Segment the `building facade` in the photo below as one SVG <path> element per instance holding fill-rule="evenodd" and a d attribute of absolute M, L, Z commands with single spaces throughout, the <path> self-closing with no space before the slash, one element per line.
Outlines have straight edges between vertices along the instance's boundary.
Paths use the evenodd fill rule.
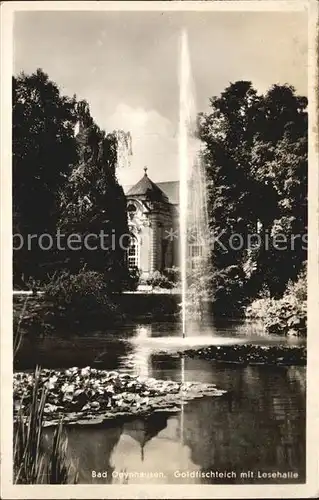
<path fill-rule="evenodd" d="M 177 236 L 178 222 L 178 182 L 165 182 L 155 184 L 148 176 L 146 167 L 143 176 L 135 185 L 125 188 L 127 204 L 128 220 L 131 237 L 131 241 L 127 256 L 128 260 L 128 264 L 131 269 L 135 268 L 139 269 L 142 277 L 146 277 L 155 271 L 163 272 L 166 269 L 174 266 L 178 266 L 178 240 Z"/>

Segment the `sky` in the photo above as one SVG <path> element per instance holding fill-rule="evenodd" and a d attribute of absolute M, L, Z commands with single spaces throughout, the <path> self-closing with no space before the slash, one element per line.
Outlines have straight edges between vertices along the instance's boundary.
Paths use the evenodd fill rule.
<path fill-rule="evenodd" d="M 230 83 L 239 80 L 250 80 L 259 92 L 265 92 L 271 85 L 288 83 L 294 86 L 299 94 L 307 95 L 307 18 L 305 13 L 296 12 L 97 12 L 24 11 L 15 13 L 14 26 L 14 73 L 30 73 L 41 67 L 57 84 L 63 94 L 87 100 L 93 117 L 99 126 L 109 132 L 117 128 L 131 132 L 133 153 L 131 165 L 118 173 L 119 181 L 125 185 L 135 184 L 144 173 L 143 168 L 147 165 L 150 178 L 156 182 L 178 179 L 177 137 L 179 96 L 178 84 L 179 42 L 181 30 L 185 28 L 188 34 L 192 74 L 196 96 L 196 107 L 198 111 L 209 111 L 209 97 L 220 94 Z"/>

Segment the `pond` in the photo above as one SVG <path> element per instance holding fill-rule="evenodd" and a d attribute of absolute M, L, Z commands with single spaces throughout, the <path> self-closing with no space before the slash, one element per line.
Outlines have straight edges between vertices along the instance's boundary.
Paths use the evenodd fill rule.
<path fill-rule="evenodd" d="M 301 483 L 305 481 L 305 436 L 306 370 L 305 366 L 276 366 L 254 365 L 246 366 L 195 359 L 178 357 L 173 343 L 167 337 L 179 340 L 181 326 L 175 322 L 158 323 L 140 322 L 128 324 L 118 329 L 108 329 L 79 336 L 63 331 L 59 337 L 45 338 L 32 345 L 24 342 L 15 367 L 20 370 L 30 370 L 37 364 L 49 368 L 64 368 L 72 366 L 93 366 L 97 368 L 112 369 L 143 376 L 176 381 L 180 380 L 211 383 L 227 391 L 225 396 L 214 398 L 206 397 L 191 401 L 173 414 L 157 412 L 146 418 L 128 418 L 95 425 L 68 427 L 68 451 L 73 470 L 77 470 L 80 483 L 113 484 L 124 483 L 175 484 L 198 483 L 218 484 L 235 483 Z M 265 335 L 258 324 L 247 324 L 226 321 L 213 325 L 189 325 L 190 345 L 197 336 L 204 344 L 209 335 L 213 343 L 246 342 L 258 344 L 296 344 L 304 342 L 298 338 L 286 339 Z M 167 342 L 166 356 L 158 353 Z M 46 438 L 50 442 L 52 430 L 46 429 Z M 274 473 L 270 479 L 266 473 Z"/>

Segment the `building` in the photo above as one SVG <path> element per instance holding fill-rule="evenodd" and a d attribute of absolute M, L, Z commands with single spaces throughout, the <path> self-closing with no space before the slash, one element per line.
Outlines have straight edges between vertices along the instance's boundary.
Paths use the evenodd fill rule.
<path fill-rule="evenodd" d="M 131 236 L 131 243 L 128 253 L 128 263 L 130 268 L 138 268 L 145 278 L 155 271 L 161 271 L 178 265 L 178 240 L 177 236 L 178 222 L 178 203 L 179 185 L 178 181 L 154 183 L 148 176 L 146 167 L 144 169 L 144 175 L 135 185 L 124 188 L 127 201 L 128 222 Z"/>

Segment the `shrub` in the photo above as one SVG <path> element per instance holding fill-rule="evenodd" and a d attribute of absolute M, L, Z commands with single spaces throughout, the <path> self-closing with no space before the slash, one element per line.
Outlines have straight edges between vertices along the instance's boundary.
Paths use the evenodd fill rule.
<path fill-rule="evenodd" d="M 84 310 L 94 310 L 98 307 L 112 315 L 117 311 L 116 305 L 110 300 L 109 289 L 103 274 L 95 271 L 86 271 L 84 268 L 79 274 L 71 274 L 65 271 L 55 275 L 51 281 L 44 289 L 46 297 L 57 305 L 70 310 L 75 310 L 79 313 Z"/>
<path fill-rule="evenodd" d="M 306 334 L 307 308 L 306 303 L 300 301 L 291 295 L 287 295 L 281 299 L 276 300 L 272 299 L 269 301 L 264 323 L 266 330 L 270 333 L 296 335 L 301 335 Z"/>
<path fill-rule="evenodd" d="M 251 319 L 262 319 L 266 318 L 269 308 L 273 301 L 274 300 L 268 297 L 263 297 L 265 298 L 260 298 L 256 299 L 250 304 L 247 307 L 245 311 L 245 317 Z"/>
<path fill-rule="evenodd" d="M 140 280 L 140 272 L 138 268 L 134 268 L 129 270 L 127 280 L 123 284 L 123 288 L 127 290 L 133 291 L 136 290 L 139 284 Z"/>
<path fill-rule="evenodd" d="M 279 299 L 268 298 L 255 300 L 251 305 L 247 307 L 246 313 L 246 317 L 252 319 L 262 319 L 265 328 L 269 333 L 280 334 L 305 335 L 306 331 L 307 308 L 305 302 L 299 300 L 292 295 L 285 295 L 283 298 Z"/>
<path fill-rule="evenodd" d="M 171 268 L 166 268 L 163 273 L 167 278 L 170 282 L 177 284 L 180 280 L 180 269 L 177 267 L 175 266 Z"/>
<path fill-rule="evenodd" d="M 287 290 L 285 295 L 290 295 L 294 296 L 297 300 L 302 301 L 306 301 L 307 299 L 307 271 L 305 263 L 301 272 L 298 277 L 297 281 L 293 282 L 291 281 L 288 283 Z"/>
<path fill-rule="evenodd" d="M 164 274 L 163 274 L 158 271 L 155 271 L 149 275 L 145 280 L 146 285 L 147 285 L 151 286 L 155 288 L 159 288 L 170 289 L 174 287 L 174 283 L 168 279 L 168 277 Z"/>
<path fill-rule="evenodd" d="M 306 270 L 303 269 L 296 282 L 289 282 L 286 291 L 281 299 L 265 298 L 260 298 L 254 301 L 246 310 L 246 317 L 255 319 L 260 318 L 262 319 L 266 330 L 270 333 L 296 335 L 305 335 L 307 324 L 307 306 L 306 302 L 307 294 L 307 289 Z"/>

